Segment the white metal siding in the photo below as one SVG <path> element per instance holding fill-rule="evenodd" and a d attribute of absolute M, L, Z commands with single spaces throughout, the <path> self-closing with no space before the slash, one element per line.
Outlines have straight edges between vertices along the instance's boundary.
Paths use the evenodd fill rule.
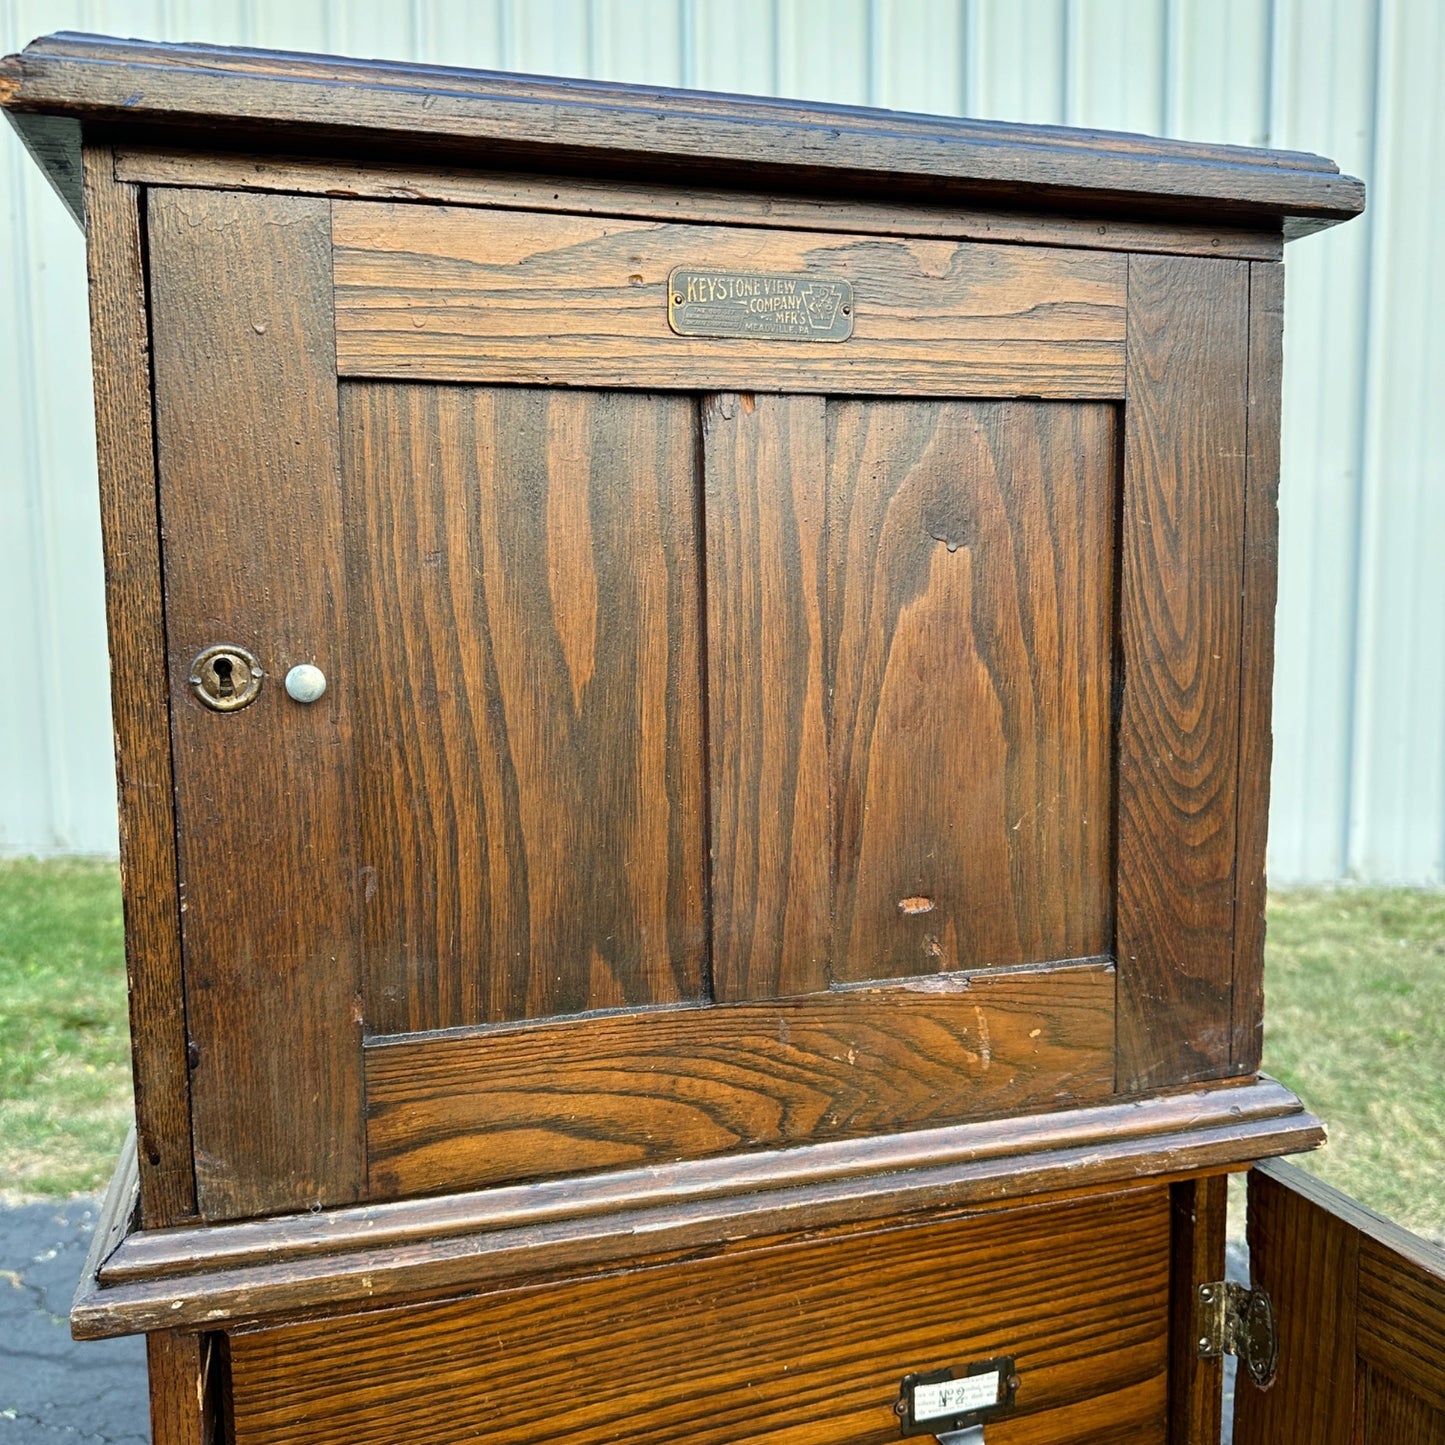
<path fill-rule="evenodd" d="M 54 29 L 311 50 L 784 95 L 1025 121 L 1070 123 L 1322 152 L 1372 184 L 1367 218 L 1290 246 L 1271 872 L 1277 882 L 1358 876 L 1379 881 L 1445 883 L 1445 288 L 1434 252 L 1445 221 L 1445 12 L 1437 0 L 409 0 L 0 0 L 0 40 L 8 51 Z M 0 803 L 0 851 L 112 851 L 114 824 L 81 237 L 9 134 L 0 153 L 5 218 L 0 243 Z"/>

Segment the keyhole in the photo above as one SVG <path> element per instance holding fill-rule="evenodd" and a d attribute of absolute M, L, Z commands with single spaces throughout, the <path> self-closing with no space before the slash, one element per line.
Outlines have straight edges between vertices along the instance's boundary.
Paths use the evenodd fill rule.
<path fill-rule="evenodd" d="M 217 680 L 217 692 L 220 697 L 230 697 L 234 695 L 235 690 L 233 678 L 233 661 L 225 656 L 214 659 L 212 666 Z"/>
<path fill-rule="evenodd" d="M 257 697 L 264 674 L 258 660 L 250 651 L 235 644 L 215 644 L 202 650 L 193 660 L 188 681 L 198 701 L 215 711 L 232 712 L 246 706 Z"/>

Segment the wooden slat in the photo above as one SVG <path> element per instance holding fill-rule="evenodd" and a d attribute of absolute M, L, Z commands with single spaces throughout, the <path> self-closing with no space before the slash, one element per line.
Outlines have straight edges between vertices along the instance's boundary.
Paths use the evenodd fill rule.
<path fill-rule="evenodd" d="M 887 235 L 909 235 L 1112 250 L 1174 252 L 1259 260 L 1280 260 L 1284 244 L 1279 231 L 1248 231 L 1204 224 L 1170 224 L 1097 217 L 1070 217 L 1031 212 L 890 203 L 712 189 L 698 186 L 631 185 L 621 182 L 376 162 L 360 164 L 259 154 L 247 156 L 117 146 L 115 178 L 144 184 L 282 191 L 325 195 L 336 198 L 412 201 L 650 219 L 741 224 L 774 228 Z"/>
<path fill-rule="evenodd" d="M 1241 602 L 1247 413 L 1248 265 L 1240 262 L 1135 256 L 1129 258 L 1128 392 L 1123 472 L 1121 610 L 1122 698 L 1118 737 L 1117 957 L 1119 966 L 1120 1088 L 1125 1091 L 1170 1086 L 1218 1076 L 1230 1068 Z"/>
<path fill-rule="evenodd" d="M 1434 1250 L 1431 1258 L 1417 1251 L 1414 1258 L 1378 1238 L 1364 1237 L 1360 1240 L 1358 1287 L 1359 1353 L 1373 1368 L 1388 1375 L 1436 1411 L 1445 1412 L 1445 1251 Z"/>
<path fill-rule="evenodd" d="M 293 1317 L 301 1311 L 344 1309 L 614 1269 L 621 1264 L 715 1249 L 720 1237 L 734 1242 L 848 1231 L 864 1223 L 942 1211 L 987 1209 L 1151 1181 L 1152 1186 L 1320 1144 L 1323 1128 L 1284 1087 L 1268 1080 L 1117 1103 L 679 1163 L 502 1188 L 129 1236 L 102 1272 L 101 1281 L 71 1308 L 76 1337 L 93 1338 L 170 1327 L 222 1328 L 225 1322 Z"/>
<path fill-rule="evenodd" d="M 119 830 L 142 1213 L 148 1228 L 174 1224 L 196 1213 L 184 1016 L 178 1006 L 182 983 L 159 526 L 149 378 L 149 333 L 137 187 L 114 183 L 109 149 L 87 149 L 88 266 L 98 470 L 105 564 L 112 717 L 116 749 Z"/>
<path fill-rule="evenodd" d="M 355 1200 L 362 1182 L 361 1069 L 350 760 L 350 702 L 359 679 L 348 676 L 331 298 L 329 205 L 311 198 L 168 190 L 151 193 L 148 208 L 169 663 L 197 1186 L 201 1213 L 214 1218 Z M 193 658 L 204 646 L 229 641 L 254 651 L 267 675 L 258 699 L 243 711 L 222 714 L 203 707 L 187 685 Z M 309 707 L 291 703 L 280 684 L 289 667 L 303 661 L 318 664 L 330 679 L 324 701 Z"/>
<path fill-rule="evenodd" d="M 1095 252 L 693 225 L 388 203 L 336 202 L 337 357 L 341 375 L 397 379 L 698 390 L 749 389 L 766 374 L 769 390 L 890 394 L 1116 397 L 1123 393 L 1124 257 Z M 855 334 L 841 344 L 677 336 L 668 328 L 666 287 L 670 271 L 680 265 L 815 275 L 849 280 L 855 288 Z"/>
<path fill-rule="evenodd" d="M 1235 1397 L 1235 1445 L 1353 1445 L 1356 1383 L 1356 1280 L 1359 1242 L 1356 1230 L 1291 1187 L 1298 1170 L 1277 1177 L 1257 1168 L 1249 1174 L 1248 1232 L 1251 1282 L 1268 1292 L 1276 1310 L 1279 1338 L 1278 1377 L 1270 1390 L 1261 1393 L 1240 1371 Z"/>
<path fill-rule="evenodd" d="M 1109 698 L 1115 448 L 1113 408 L 1079 405 L 838 401 L 830 406 L 828 428 L 827 686 L 836 867 L 833 978 L 851 980 L 1103 954 L 1111 941 Z"/>
<path fill-rule="evenodd" d="M 1167 1191 L 1155 1190 L 1015 1214 L 739 1254 L 512 1295 L 307 1323 L 231 1337 L 236 1445 L 298 1445 L 344 1438 L 355 1445 L 452 1440 L 481 1434 L 500 1445 L 561 1440 L 659 1445 L 681 1439 L 712 1445 L 743 1439 L 798 1445 L 897 1438 L 892 1409 L 903 1373 L 1010 1353 L 1019 1373 L 1018 1416 L 997 1432 L 1012 1442 L 1103 1439 L 1134 1445 L 1160 1440 L 1165 1427 L 1168 1254 Z"/>
<path fill-rule="evenodd" d="M 826 404 L 823 398 L 744 394 L 711 398 L 703 415 L 707 567 L 707 615 L 712 847 L 713 976 L 715 995 L 720 1002 L 814 992 L 828 987 L 832 889 L 824 636 L 824 542 L 827 460 Z"/>
<path fill-rule="evenodd" d="M 1250 266 L 1248 463 L 1246 484 L 1237 812 L 1231 1073 L 1252 1074 L 1259 1066 L 1262 1041 L 1266 887 L 1266 852 L 1272 736 L 1271 720 L 1278 554 L 1278 500 L 1284 281 L 1282 265 L 1264 263 Z"/>
<path fill-rule="evenodd" d="M 365 681 L 354 702 L 359 857 L 365 859 L 365 975 L 367 1032 L 385 1034 L 702 999 L 706 956 L 697 439 L 694 403 L 685 397 L 347 384 L 342 391 L 342 447 L 354 673 Z"/>
<path fill-rule="evenodd" d="M 367 1048 L 368 1154 L 372 1197 L 481 1186 L 586 1170 L 642 1165 L 735 1150 L 936 1125 L 988 1114 L 1100 1100 L 1111 1092 L 1113 1051 L 1112 968 L 1086 965 L 704 1008 L 615 1015 L 540 1026 L 381 1041 Z"/>
<path fill-rule="evenodd" d="M 1221 1438 L 1223 1361 L 1198 1357 L 1195 1318 L 1198 1286 L 1225 1279 L 1225 1258 L 1228 1176 L 1214 1175 L 1179 1183 L 1171 1189 L 1170 1376 L 1169 1445 L 1217 1445 Z"/>

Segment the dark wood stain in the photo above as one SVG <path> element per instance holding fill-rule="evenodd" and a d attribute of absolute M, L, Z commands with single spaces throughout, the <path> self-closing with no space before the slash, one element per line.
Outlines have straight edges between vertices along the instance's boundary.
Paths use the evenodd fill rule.
<path fill-rule="evenodd" d="M 1169 1445 L 1217 1445 L 1221 1438 L 1222 1418 L 1223 1363 L 1221 1359 L 1200 1359 L 1196 1346 L 1195 1315 L 1198 1285 L 1224 1280 L 1227 1212 L 1227 1175 L 1211 1175 L 1178 1183 L 1171 1188 L 1170 1379 Z"/>
<path fill-rule="evenodd" d="M 363 875 L 367 1031 L 377 1035 L 701 999 L 705 988 L 702 729 L 695 412 L 685 397 L 395 386 L 343 387 L 342 438 L 353 637 L 359 794 L 357 856 Z"/>
<path fill-rule="evenodd" d="M 896 112 L 474 72 L 448 68 L 53 35 L 0 63 L 0 102 L 21 112 L 46 111 L 84 120 L 223 132 L 231 145 L 284 134 L 296 148 L 338 149 L 373 160 L 379 154 L 448 156 L 543 171 L 562 165 L 575 172 L 849 195 L 895 201 L 923 197 L 936 203 L 1013 204 L 1105 215 L 1123 213 L 1261 226 L 1295 236 L 1353 216 L 1364 208 L 1364 186 L 1321 157 L 1116 133 L 904 115 Z"/>
<path fill-rule="evenodd" d="M 1105 1099 L 1112 1092 L 1113 970 L 1096 965 L 903 987 L 867 989 L 708 1008 L 615 1015 L 547 1026 L 383 1042 L 367 1050 L 368 1156 L 373 1197 L 472 1187 L 593 1169 L 631 1167 L 736 1150 L 937 1125 L 990 1113 Z"/>
<path fill-rule="evenodd" d="M 1110 933 L 1109 702 L 1114 426 L 1111 407 L 1079 405 L 839 401 L 829 405 L 825 688 L 831 701 L 830 760 L 835 876 L 833 978 L 854 980 L 1105 953 Z"/>
<path fill-rule="evenodd" d="M 1258 1070 L 1262 1045 L 1264 1004 L 1263 981 L 1267 889 L 1266 858 L 1272 748 L 1272 695 L 1278 556 L 1278 508 L 1284 281 L 1282 264 L 1263 263 L 1250 266 L 1248 471 L 1246 484 L 1242 635 L 1241 646 L 1238 799 L 1232 1017 L 1231 1073 L 1248 1075 Z"/>
<path fill-rule="evenodd" d="M 715 1445 L 743 1438 L 799 1445 L 845 1440 L 880 1445 L 898 1436 L 892 1408 L 903 1373 L 1011 1353 L 1020 1377 L 1017 1418 L 988 1431 L 1012 1442 L 1105 1440 L 1140 1445 L 1162 1439 L 1166 1404 L 1168 1241 L 1167 1191 L 1156 1190 L 995 1217 L 768 1250 L 539 1290 L 233 1335 L 235 1441 L 240 1445 L 301 1445 L 344 1437 L 354 1443 L 439 1440 L 482 1434 L 501 1445 L 557 1440 L 661 1442 L 682 1438 Z"/>
<path fill-rule="evenodd" d="M 115 178 L 145 184 L 283 191 L 352 199 L 397 200 L 588 215 L 745 225 L 769 228 L 1052 245 L 1113 251 L 1135 250 L 1278 261 L 1284 252 L 1279 229 L 1243 230 L 1223 226 L 971 207 L 963 208 L 781 193 L 639 184 L 564 175 L 533 175 L 382 161 L 350 162 L 258 153 L 249 155 L 117 146 Z"/>
<path fill-rule="evenodd" d="M 463 382 L 707 390 L 752 388 L 761 375 L 773 391 L 1118 397 L 1123 391 L 1125 257 L 1105 253 L 1042 247 L 991 246 L 937 239 L 827 234 L 412 204 L 336 202 L 337 349 L 342 376 Z M 846 344 L 814 344 L 747 337 L 679 337 L 667 326 L 668 278 L 673 267 L 702 265 L 753 272 L 805 273 L 853 283 L 856 327 Z"/>
<path fill-rule="evenodd" d="M 191 1090 L 198 1201 L 206 1218 L 224 1218 L 356 1199 L 362 1186 L 361 1041 L 356 935 L 347 628 L 331 304 L 329 205 L 311 198 L 163 190 L 148 195 L 156 391 L 186 1011 L 192 1057 Z M 194 656 L 205 646 L 223 641 L 248 647 L 267 673 L 258 699 L 239 713 L 212 713 L 195 698 L 187 681 Z M 318 664 L 331 680 L 324 701 L 309 707 L 290 702 L 281 685 L 288 668 L 303 661 Z"/>
<path fill-rule="evenodd" d="M 1235 1445 L 1441 1445 L 1445 1423 L 1445 1251 L 1375 1215 L 1292 1165 L 1273 1162 L 1252 1170 L 1249 1179 L 1249 1239 L 1253 1280 L 1269 1292 L 1280 1326 L 1279 1376 L 1265 1394 L 1243 1385 L 1236 1396 Z"/>
<path fill-rule="evenodd" d="M 1125 1091 L 1179 1085 L 1227 1073 L 1231 1061 L 1242 567 L 1246 484 L 1248 313 L 1248 263 L 1131 255 L 1129 262 L 1128 394 L 1123 474 L 1121 593 L 1122 700 L 1117 743 L 1117 954 L 1120 984 L 1119 1085 Z"/>
<path fill-rule="evenodd" d="M 832 897 L 831 820 L 824 620 L 827 443 L 825 398 L 729 394 L 708 399 L 703 415 L 706 500 L 709 741 L 714 988 L 720 1002 L 814 992 L 828 988 Z"/>
<path fill-rule="evenodd" d="M 91 344 L 95 367 L 95 419 L 109 645 L 112 720 L 116 747 L 118 817 L 142 1213 L 147 1227 L 165 1227 L 196 1213 L 184 1012 L 177 1004 L 183 995 L 159 524 L 149 371 L 150 342 L 138 188 L 112 181 L 112 152 L 103 146 L 85 151 Z"/>

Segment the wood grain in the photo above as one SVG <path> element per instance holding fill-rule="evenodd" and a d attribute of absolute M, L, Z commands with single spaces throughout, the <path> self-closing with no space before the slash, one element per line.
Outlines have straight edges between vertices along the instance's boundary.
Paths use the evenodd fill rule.
<path fill-rule="evenodd" d="M 1284 284 L 1283 267 L 1275 263 L 1250 266 L 1248 461 L 1246 484 L 1236 841 L 1231 1073 L 1248 1074 L 1258 1070 L 1262 1048 L 1267 842 L 1272 734 L 1271 718 L 1278 555 L 1278 499 Z"/>
<path fill-rule="evenodd" d="M 237 155 L 118 146 L 115 158 L 115 178 L 151 185 L 267 190 L 326 195 L 333 198 L 411 201 L 659 220 L 674 220 L 864 234 L 932 236 L 952 239 L 1065 246 L 1116 251 L 1141 250 L 1279 261 L 1284 247 L 1279 230 L 1248 231 L 1204 224 L 1164 223 L 1106 217 L 1074 217 L 1035 212 L 850 200 L 684 186 L 642 185 L 565 176 L 531 175 L 375 161 L 361 164 L 264 154 Z"/>
<path fill-rule="evenodd" d="M 1123 1092 L 1170 1086 L 1222 1075 L 1231 1064 L 1242 561 L 1244 543 L 1249 323 L 1247 263 L 1131 255 L 1129 262 L 1128 396 L 1123 469 L 1121 616 L 1122 697 L 1117 739 L 1117 956 L 1119 967 L 1119 1085 Z"/>
<path fill-rule="evenodd" d="M 358 854 L 364 873 L 367 1032 L 383 1034 L 702 999 L 705 987 L 704 846 L 697 436 L 694 406 L 682 397 L 348 384 L 342 391 L 342 448 L 355 671 L 367 681 L 354 702 L 359 781 Z"/>
<path fill-rule="evenodd" d="M 159 128 L 223 131 L 236 147 L 285 134 L 295 148 L 322 145 L 371 159 L 383 153 L 448 155 L 510 168 L 688 178 L 690 183 L 899 199 L 920 196 L 959 203 L 1016 205 L 1025 195 L 1035 208 L 1139 213 L 1279 227 L 1294 235 L 1353 216 L 1364 207 L 1364 186 L 1317 156 L 1058 127 L 1031 127 L 843 107 L 464 71 L 454 68 L 61 36 L 38 40 L 0 66 L 0 101 L 14 109 Z"/>
<path fill-rule="evenodd" d="M 499 1445 L 550 1440 L 723 1443 L 743 1438 L 810 1445 L 841 1439 L 882 1442 L 897 1436 L 892 1408 L 903 1373 L 1010 1353 L 1020 1376 L 1017 1418 L 998 1428 L 998 1439 L 1019 1442 L 1100 1439 L 1141 1444 L 1162 1438 L 1165 1410 L 1168 1262 L 1167 1192 L 1156 1190 L 1017 1214 L 760 1251 L 532 1291 L 232 1335 L 234 1438 L 239 1445 L 448 1440 L 483 1432 Z"/>
<path fill-rule="evenodd" d="M 1374 1370 L 1385 1373 L 1403 1385 L 1435 1411 L 1445 1412 L 1445 1250 L 1417 1248 L 1405 1253 L 1392 1240 L 1362 1235 L 1359 1246 L 1358 1285 L 1359 1354 Z"/>
<path fill-rule="evenodd" d="M 581 1171 L 644 1165 L 738 1150 L 936 1125 L 988 1114 L 1100 1100 L 1111 1092 L 1113 969 L 1092 965 L 1046 971 L 990 975 L 704 1008 L 610 1015 L 551 1025 L 377 1041 L 366 1052 L 369 1180 L 372 1198 L 475 1187 Z"/>
<path fill-rule="evenodd" d="M 1251 1283 L 1267 1291 L 1275 1308 L 1279 1335 L 1279 1375 L 1269 1392 L 1258 1391 L 1241 1370 L 1235 1394 L 1235 1445 L 1352 1445 L 1355 1407 L 1356 1282 L 1359 1236 L 1350 1224 L 1291 1187 L 1296 1170 L 1273 1175 L 1257 1168 L 1249 1174 L 1249 1243 Z"/>
<path fill-rule="evenodd" d="M 1175 1184 L 1171 1191 L 1170 1372 L 1169 1445 L 1218 1445 L 1222 1435 L 1223 1359 L 1201 1359 L 1198 1354 L 1195 1321 L 1198 1286 L 1225 1279 L 1225 1260 L 1228 1176 L 1211 1175 Z"/>
<path fill-rule="evenodd" d="M 1077 405 L 839 401 L 829 406 L 826 621 L 835 869 L 833 978 L 855 980 L 1107 953 L 1110 935 L 1109 701 L 1115 429 L 1111 407 Z"/>
<path fill-rule="evenodd" d="M 146 1338 L 152 1445 L 214 1445 L 220 1437 L 219 1405 L 214 1393 L 216 1337 L 166 1330 L 149 1333 Z"/>
<path fill-rule="evenodd" d="M 1437 1409 L 1394 1382 L 1389 1375 L 1368 1367 L 1363 1376 L 1363 1428 L 1361 1445 L 1445 1445 L 1445 1410 Z"/>
<path fill-rule="evenodd" d="M 1097 252 L 695 225 L 409 204 L 338 201 L 335 206 L 337 354 L 341 375 L 411 380 L 704 390 L 751 389 L 766 374 L 769 390 L 898 394 L 1116 397 L 1123 393 L 1124 258 Z M 850 280 L 855 290 L 855 330 L 845 344 L 824 345 L 738 337 L 681 337 L 668 328 L 666 287 L 671 269 L 680 265 L 806 274 Z"/>
<path fill-rule="evenodd" d="M 861 1139 L 816 1144 L 473 1192 L 129 1236 L 106 1265 L 99 1283 L 72 1307 L 72 1331 L 81 1339 L 173 1327 L 221 1328 L 225 1324 L 335 1310 L 607 1271 L 756 1241 L 844 1232 L 892 1218 L 989 1209 L 1149 1182 L 1149 1187 L 1320 1144 L 1323 1128 L 1282 1085 L 1262 1080 L 1172 1095 Z"/>
<path fill-rule="evenodd" d="M 349 672 L 331 308 L 329 206 L 313 198 L 164 190 L 149 195 L 148 214 L 175 789 L 198 1202 L 209 1219 L 353 1200 L 362 1183 L 361 1054 L 350 754 L 352 679 Z M 195 654 L 212 643 L 237 643 L 256 654 L 267 675 L 257 701 L 235 713 L 210 712 L 193 696 L 187 681 Z M 314 662 L 329 676 L 325 700 L 308 708 L 289 701 L 280 683 L 288 668 Z"/>
<path fill-rule="evenodd" d="M 831 811 L 828 760 L 828 704 L 824 662 L 825 521 L 827 476 L 826 402 L 823 398 L 729 394 L 708 399 L 703 415 L 707 566 L 709 739 L 714 991 L 720 1002 L 814 992 L 828 988 L 832 898 Z"/>
<path fill-rule="evenodd" d="M 1293 1166 L 1275 1161 L 1253 1169 L 1249 1177 L 1250 1247 L 1253 1279 L 1270 1293 L 1280 1325 L 1279 1378 L 1268 1394 L 1242 1388 L 1236 1399 L 1236 1445 L 1440 1445 L 1445 1418 L 1445 1250 L 1405 1231 Z"/>
<path fill-rule="evenodd" d="M 104 547 L 112 719 L 116 753 L 119 836 L 134 1086 L 143 1217 L 148 1227 L 164 1227 L 194 1216 L 196 1208 L 184 1015 L 176 1005 L 183 992 L 177 892 L 171 749 L 168 721 L 160 536 L 149 371 L 150 346 L 138 190 L 111 180 L 112 153 L 104 147 L 87 150 L 85 176 L 89 222 L 87 250 L 102 539 Z"/>

